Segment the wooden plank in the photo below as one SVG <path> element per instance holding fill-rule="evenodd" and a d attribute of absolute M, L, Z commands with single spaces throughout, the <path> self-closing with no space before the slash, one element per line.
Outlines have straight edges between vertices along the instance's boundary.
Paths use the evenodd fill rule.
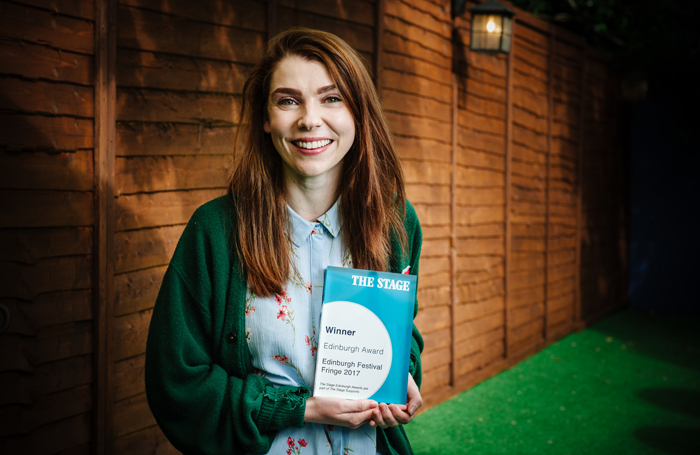
<path fill-rule="evenodd" d="M 139 355 L 129 359 L 121 361 L 115 363 L 113 372 L 114 384 L 114 400 L 118 402 L 145 392 L 145 355 Z"/>
<path fill-rule="evenodd" d="M 117 438 L 141 429 L 149 427 L 156 423 L 148 405 L 145 392 L 137 396 L 115 403 L 114 410 L 114 420 L 113 435 Z"/>
<path fill-rule="evenodd" d="M 42 259 L 31 265 L 7 263 L 0 263 L 0 290 L 0 297 L 32 300 L 39 294 L 51 292 L 86 289 L 90 288 L 92 283 L 91 270 L 91 258 L 87 256 L 71 256 L 65 257 Z"/>
<path fill-rule="evenodd" d="M 117 25 L 119 32 L 117 39 L 117 48 L 126 48 L 189 56 L 197 58 L 206 58 L 252 64 L 256 63 L 264 49 L 265 33 L 243 29 L 205 23 L 151 11 L 120 5 L 117 12 Z"/>
<path fill-rule="evenodd" d="M 410 114 L 425 118 L 446 122 L 450 122 L 450 112 L 446 105 L 434 99 L 417 94 L 404 91 L 400 92 L 393 87 L 386 85 L 382 94 L 383 108 L 385 112 L 391 112 L 399 114 Z M 403 88 L 413 88 L 408 86 L 403 86 Z"/>
<path fill-rule="evenodd" d="M 117 127 L 116 144 L 117 156 L 152 156 L 175 155 L 216 154 L 218 155 L 230 154 L 233 149 L 235 127 L 230 126 L 181 124 L 133 124 L 119 123 Z"/>
<path fill-rule="evenodd" d="M 241 94 L 245 80 L 252 69 L 252 65 L 213 60 L 201 59 L 176 55 L 140 51 L 128 49 L 120 49 L 116 69 L 116 77 L 120 87 L 156 88 L 160 89 L 235 94 Z M 187 2 L 177 2 L 182 5 Z"/>
<path fill-rule="evenodd" d="M 3 163 L 0 167 L 0 188 L 15 189 L 65 190 L 70 191 L 91 191 L 93 187 L 93 154 L 91 150 L 81 150 L 74 152 L 54 153 L 32 152 L 9 153 L 0 151 L 0 159 Z"/>
<path fill-rule="evenodd" d="M 496 118 L 488 117 L 474 113 L 468 110 L 459 110 L 459 125 L 477 131 L 485 132 L 497 135 L 503 134 L 505 130 L 505 125 L 502 119 Z"/>
<path fill-rule="evenodd" d="M 460 91 L 466 92 L 469 97 L 481 98 L 501 103 L 505 103 L 506 95 L 506 90 L 503 88 L 484 83 L 478 80 L 472 79 L 467 80 L 464 78 L 459 78 L 460 86 Z"/>
<path fill-rule="evenodd" d="M 427 334 L 423 337 L 424 341 L 424 349 L 423 354 L 429 353 L 435 351 L 447 348 L 451 345 L 451 332 L 450 328 L 446 328 L 441 330 Z"/>
<path fill-rule="evenodd" d="M 121 232 L 117 233 L 114 240 L 115 246 L 115 273 L 120 274 L 131 271 L 165 265 L 169 263 L 185 225 L 177 225 L 160 228 Z"/>
<path fill-rule="evenodd" d="M 421 366 L 423 371 L 427 374 L 432 370 L 442 367 L 451 363 L 451 350 L 449 347 L 442 349 L 428 353 L 423 353 L 421 356 Z"/>
<path fill-rule="evenodd" d="M 114 315 L 119 316 L 152 308 L 155 302 L 167 267 L 165 266 L 156 267 L 129 273 L 117 275 L 114 284 L 115 292 Z"/>
<path fill-rule="evenodd" d="M 494 206 L 492 207 L 464 207 L 457 211 L 458 216 L 457 221 L 459 225 L 473 225 L 498 222 L 503 222 L 504 216 L 502 206 Z"/>
<path fill-rule="evenodd" d="M 419 288 L 417 298 L 419 301 L 421 311 L 428 308 L 442 306 L 450 304 L 450 292 L 449 287 L 445 286 L 439 287 L 425 287 L 421 285 Z"/>
<path fill-rule="evenodd" d="M 539 342 L 543 340 L 543 320 L 539 318 L 519 327 L 511 329 L 511 339 L 510 337 L 511 346 L 516 347 L 519 345 L 526 345 L 531 340 L 535 340 Z"/>
<path fill-rule="evenodd" d="M 462 238 L 455 240 L 455 245 L 460 254 L 477 255 L 502 255 L 504 251 L 503 239 L 499 237 L 494 238 L 481 238 L 477 240 L 469 239 L 462 239 Z"/>
<path fill-rule="evenodd" d="M 48 228 L 46 229 L 24 229 L 0 230 L 0 261 L 9 261 L 27 264 L 32 264 L 40 259 L 74 255 L 88 255 L 92 253 L 92 228 Z"/>
<path fill-rule="evenodd" d="M 406 184 L 407 197 L 412 203 L 417 204 L 421 203 L 428 204 L 435 204 L 444 203 L 445 200 L 449 200 L 450 194 L 450 187 L 443 184 Z"/>
<path fill-rule="evenodd" d="M 407 184 L 437 184 L 435 183 L 447 184 L 450 180 L 452 168 L 449 164 L 403 160 L 402 165 L 404 174 L 404 178 Z"/>
<path fill-rule="evenodd" d="M 0 374 L 0 405 L 13 404 L 31 404 L 36 398 L 88 384 L 92 381 L 92 355 L 84 355 L 39 365 L 29 374 L 18 371 L 5 371 Z"/>
<path fill-rule="evenodd" d="M 120 195 L 141 192 L 150 192 L 213 188 L 223 188 L 227 186 L 227 172 L 232 160 L 232 156 L 221 156 L 199 155 L 200 156 L 174 157 L 139 157 L 117 158 L 115 171 L 117 183 L 116 194 Z"/>
<path fill-rule="evenodd" d="M 145 351 L 147 334 L 152 313 L 152 310 L 146 310 L 141 312 L 129 314 L 124 316 L 115 317 L 113 324 L 113 358 L 115 362 L 139 355 L 143 354 Z"/>
<path fill-rule="evenodd" d="M 46 363 L 92 353 L 92 338 L 91 321 L 80 322 L 51 327 L 37 331 L 37 336 L 30 338 L 5 334 L 0 341 L 0 354 L 4 361 L 0 366 L 0 371 L 16 371 L 33 372 L 37 366 Z"/>
<path fill-rule="evenodd" d="M 520 126 L 527 128 L 537 133 L 543 134 L 547 134 L 548 131 L 547 118 L 540 117 L 529 111 L 529 107 L 523 108 L 516 106 L 514 108 L 514 122 Z"/>
<path fill-rule="evenodd" d="M 443 306 L 441 307 L 433 307 L 421 309 L 415 319 L 414 322 L 419 329 L 421 333 L 428 334 L 432 332 L 447 328 L 450 326 L 450 310 L 448 306 Z"/>
<path fill-rule="evenodd" d="M 483 187 L 461 186 L 468 182 L 461 182 L 461 185 L 457 185 L 456 196 L 459 206 L 476 205 L 484 205 L 488 204 L 499 205 L 505 202 L 504 188 L 502 186 L 488 187 Z"/>
<path fill-rule="evenodd" d="M 29 113 L 43 113 L 53 115 L 68 115 L 80 117 L 93 117 L 94 111 L 93 88 L 69 84 L 40 81 L 30 81 L 9 77 L 3 79 L 3 96 L 0 100 L 0 108 L 6 111 L 15 111 Z"/>
<path fill-rule="evenodd" d="M 447 12 L 447 8 L 441 8 L 425 0 L 412 0 L 408 3 L 395 0 L 387 1 L 386 14 L 399 18 L 412 24 L 448 39 L 451 39 L 451 18 Z"/>
<path fill-rule="evenodd" d="M 223 195 L 226 191 L 219 190 L 206 190 L 176 191 L 146 194 L 124 195 L 115 200 L 116 231 L 180 224 L 187 222 L 196 208 L 208 201 Z"/>
<path fill-rule="evenodd" d="M 25 228 L 42 227 L 91 226 L 93 222 L 93 202 L 91 193 L 82 192 L 30 191 L 0 190 L 0 198 L 3 202 L 3 210 L 0 216 L 0 228 Z"/>
<path fill-rule="evenodd" d="M 457 165 L 457 180 L 460 184 L 460 186 L 481 187 L 502 187 L 504 183 L 504 175 L 501 171 L 468 167 Z"/>
<path fill-rule="evenodd" d="M 51 117 L 36 115 L 15 114 L 0 114 L 0 146 L 10 151 L 33 150 L 66 151 L 72 151 L 80 149 L 88 149 L 93 147 L 93 120 L 65 117 Z"/>
<path fill-rule="evenodd" d="M 0 73 L 22 76 L 22 77 L 52 80 L 68 83 L 74 83 L 88 85 L 93 84 L 94 72 L 94 60 L 92 56 L 56 50 L 39 45 L 11 40 L 1 40 L 0 45 L 0 53 L 3 57 L 0 61 Z"/>
<path fill-rule="evenodd" d="M 37 397 L 31 404 L 0 406 L 0 418 L 4 423 L 0 431 L 0 439 L 15 434 L 27 434 L 44 425 L 88 412 L 92 406 L 91 399 L 91 388 L 88 384 L 50 394 Z"/>
<path fill-rule="evenodd" d="M 426 139 L 430 139 L 440 141 L 444 141 L 450 137 L 450 128 L 448 124 L 428 118 L 423 118 L 390 112 L 386 112 L 385 115 L 388 121 L 390 129 L 394 134 Z"/>
<path fill-rule="evenodd" d="M 191 93 L 156 91 L 144 89 L 119 88 L 117 92 L 117 121 L 139 122 L 202 123 L 212 123 L 233 124 L 238 122 L 238 114 L 240 110 L 240 98 L 236 96 L 202 93 Z"/>
<path fill-rule="evenodd" d="M 299 26 L 328 31 L 335 34 L 345 41 L 356 50 L 370 54 L 374 52 L 374 43 L 372 29 L 374 24 L 371 26 L 351 22 L 310 13 L 297 9 L 287 8 L 278 3 L 277 7 L 278 13 L 276 17 L 277 26 L 280 31 L 285 30 L 294 26 Z M 366 63 L 370 63 L 372 59 L 367 59 Z"/>
<path fill-rule="evenodd" d="M 458 142 L 460 146 L 495 154 L 502 154 L 505 149 L 503 134 L 495 135 L 488 133 L 474 130 L 467 128 L 460 128 Z"/>
<path fill-rule="evenodd" d="M 434 34 L 422 27 L 410 23 L 410 19 L 396 17 L 391 15 L 387 14 L 384 19 L 387 34 L 394 34 L 415 43 L 420 43 L 420 47 L 424 48 L 424 53 L 436 54 L 439 56 L 448 58 L 451 54 L 451 45 L 449 37 L 444 37 Z M 387 45 L 389 39 L 387 35 Z M 392 45 L 387 48 L 392 48 Z M 425 59 L 430 61 L 430 58 Z M 416 56 L 420 58 L 423 56 Z"/>
<path fill-rule="evenodd" d="M 474 149 L 458 147 L 457 164 L 470 167 L 487 169 L 497 171 L 502 173 L 505 169 L 504 157 L 501 155 Z M 465 182 L 459 182 L 463 185 Z"/>
<path fill-rule="evenodd" d="M 29 336 L 34 336 L 38 330 L 54 325 L 80 321 L 92 320 L 92 290 L 81 290 L 42 294 L 36 297 L 31 303 L 20 301 L 16 299 L 1 298 L 0 302 L 8 308 L 13 319 L 7 333 L 14 333 Z"/>
<path fill-rule="evenodd" d="M 503 266 L 503 258 L 499 257 L 481 256 L 464 256 L 460 254 L 458 257 L 458 271 L 465 272 L 471 271 L 473 272 L 497 270 L 501 273 Z"/>
<path fill-rule="evenodd" d="M 302 0 L 278 0 L 278 4 L 293 9 L 298 10 L 338 19 L 345 21 L 354 22 L 372 27 L 375 26 L 374 9 L 371 1 L 357 1 L 345 3 L 337 2 L 310 2 Z"/>
<path fill-rule="evenodd" d="M 512 308 L 508 317 L 512 318 L 512 324 L 514 328 L 516 328 L 543 317 L 545 308 L 544 307 L 544 302 L 540 301 L 532 305 L 521 306 L 517 308 Z"/>
<path fill-rule="evenodd" d="M 544 300 L 544 286 L 537 286 L 532 288 L 527 289 L 513 290 L 510 296 L 509 303 L 509 309 L 525 305 L 532 305 Z"/>
<path fill-rule="evenodd" d="M 468 356 L 497 344 L 502 344 L 504 337 L 504 331 L 503 327 L 499 327 L 499 328 L 472 338 L 460 342 L 457 346 L 458 358 L 462 358 Z"/>
<path fill-rule="evenodd" d="M 92 54 L 94 50 L 94 23 L 90 21 L 56 14 L 43 10 L 6 2 L 3 6 L 3 34 L 7 37 L 31 43 L 47 45 L 54 48 L 86 54 Z"/>
<path fill-rule="evenodd" d="M 82 414 L 39 427 L 34 431 L 28 434 L 10 436 L 3 439 L 3 451 L 10 454 L 30 453 L 37 455 L 45 455 L 57 453 L 89 442 L 91 434 L 91 421 L 90 412 Z"/>
<path fill-rule="evenodd" d="M 513 129 L 513 141 L 518 143 L 522 146 L 529 148 L 533 150 L 538 150 L 544 152 L 547 150 L 547 138 L 545 134 L 540 134 L 518 125 L 515 125 Z"/>
<path fill-rule="evenodd" d="M 451 70 L 437 65 L 432 62 L 419 59 L 406 55 L 400 54 L 393 52 L 383 52 L 384 57 L 382 61 L 385 68 L 394 70 L 400 73 L 410 73 L 428 79 L 437 83 L 443 84 L 451 79 Z M 447 114 L 449 118 L 450 113 L 448 110 Z"/>
<path fill-rule="evenodd" d="M 385 48 L 387 52 L 392 52 L 408 56 L 428 62 L 431 62 L 440 67 L 447 69 L 451 68 L 451 60 L 448 54 L 444 54 L 423 46 L 420 38 L 416 39 L 411 39 L 410 34 L 400 31 L 394 31 L 386 29 L 384 35 Z M 405 28 L 410 32 L 411 26 Z M 419 29 L 418 34 L 422 33 Z"/>
<path fill-rule="evenodd" d="M 480 301 L 470 302 L 466 303 L 462 302 L 456 307 L 456 311 L 455 320 L 457 324 L 484 319 L 488 316 L 503 312 L 504 300 L 502 295 L 497 295 Z"/>
<path fill-rule="evenodd" d="M 487 99 L 470 96 L 465 92 L 459 92 L 460 97 L 458 101 L 460 109 L 466 109 L 477 114 L 481 114 L 492 117 L 505 119 L 505 107 L 504 103 L 494 101 Z M 501 150 L 501 154 L 503 154 L 503 150 Z"/>
<path fill-rule="evenodd" d="M 122 0 L 120 4 L 127 5 L 135 8 L 149 10 L 205 23 L 230 26 L 230 27 L 254 30 L 262 32 L 266 31 L 266 9 L 264 3 L 248 0 L 238 0 L 234 3 L 214 3 L 205 2 L 200 4 L 184 1 L 164 2 L 157 0 Z"/>
<path fill-rule="evenodd" d="M 155 453 L 162 455 L 180 455 L 180 452 L 175 449 L 170 443 L 157 425 L 153 425 L 143 429 L 139 430 L 121 437 L 115 438 L 114 443 L 114 453 L 119 454 L 144 455 L 151 455 Z"/>
<path fill-rule="evenodd" d="M 433 140 L 401 136 L 396 134 L 394 140 L 397 151 L 402 160 L 429 160 L 437 162 L 451 163 L 451 148 L 450 144 Z"/>
<path fill-rule="evenodd" d="M 501 222 L 488 224 L 467 226 L 457 226 L 457 237 L 464 240 L 471 239 L 478 241 L 482 239 L 489 239 L 500 238 L 501 240 L 504 233 L 504 227 Z M 461 250 L 459 254 L 462 254 Z"/>
<path fill-rule="evenodd" d="M 462 359 L 457 360 L 457 372 L 459 378 L 478 370 L 482 370 L 492 363 L 503 357 L 505 351 L 503 343 L 496 343 Z"/>
<path fill-rule="evenodd" d="M 545 282 L 545 278 L 544 269 L 536 270 L 514 271 L 511 275 L 512 283 L 512 290 L 529 289 L 543 286 Z"/>
<path fill-rule="evenodd" d="M 423 242 L 423 247 L 421 251 L 421 258 L 436 257 L 443 259 L 449 256 L 450 242 L 449 237 L 445 238 L 428 240 Z"/>
<path fill-rule="evenodd" d="M 456 341 L 460 342 L 464 340 L 471 339 L 477 336 L 491 331 L 504 326 L 504 312 L 497 312 L 480 319 L 459 324 L 455 337 Z"/>
<path fill-rule="evenodd" d="M 67 16 L 71 16 L 90 20 L 94 20 L 95 5 L 93 0 L 22 0 L 21 3 L 52 11 L 53 13 Z"/>
<path fill-rule="evenodd" d="M 422 226 L 449 226 L 450 222 L 450 211 L 448 205 L 442 205 L 438 206 L 434 205 L 415 205 L 414 207 Z"/>
<path fill-rule="evenodd" d="M 449 365 L 430 371 L 430 374 L 425 376 L 421 388 L 421 393 L 424 399 L 426 395 L 430 395 L 432 391 L 442 389 L 445 385 L 449 385 L 451 374 Z"/>

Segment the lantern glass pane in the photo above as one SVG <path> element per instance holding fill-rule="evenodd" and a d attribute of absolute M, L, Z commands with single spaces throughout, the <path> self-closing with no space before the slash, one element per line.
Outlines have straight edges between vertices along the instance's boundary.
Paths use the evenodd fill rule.
<path fill-rule="evenodd" d="M 501 46 L 501 51 L 506 53 L 510 52 L 511 45 L 512 29 L 512 18 L 508 17 L 503 17 L 503 36 Z"/>
<path fill-rule="evenodd" d="M 491 15 L 477 14 L 473 16 L 472 27 L 472 37 L 471 48 L 476 50 L 499 51 L 501 47 L 502 17 L 497 15 Z"/>

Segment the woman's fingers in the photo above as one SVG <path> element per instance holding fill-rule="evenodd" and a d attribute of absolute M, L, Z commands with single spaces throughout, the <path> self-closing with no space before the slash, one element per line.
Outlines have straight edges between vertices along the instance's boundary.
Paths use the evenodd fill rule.
<path fill-rule="evenodd" d="M 407 395 L 408 401 L 406 406 L 408 414 L 410 414 L 411 418 L 415 416 L 418 409 L 422 406 L 423 402 L 422 397 L 418 388 L 412 376 L 409 373 L 408 380 L 408 384 Z"/>

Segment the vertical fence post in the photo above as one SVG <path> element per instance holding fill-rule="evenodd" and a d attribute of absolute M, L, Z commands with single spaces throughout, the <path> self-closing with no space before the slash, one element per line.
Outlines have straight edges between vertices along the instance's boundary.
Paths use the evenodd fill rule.
<path fill-rule="evenodd" d="M 92 436 L 93 454 L 108 455 L 112 452 L 112 413 L 113 407 L 112 384 L 112 348 L 111 344 L 114 295 L 114 241 L 115 219 L 114 208 L 115 176 L 116 94 L 115 67 L 116 55 L 116 0 L 97 0 L 95 4 L 95 114 L 94 187 L 95 215 L 94 238 L 94 267 L 95 283 L 94 287 L 93 336 L 94 349 L 93 362 L 93 423 Z"/>
<path fill-rule="evenodd" d="M 374 64 L 374 75 L 376 91 L 381 101 L 382 98 L 382 90 L 383 70 L 382 61 L 384 49 L 384 18 L 386 5 L 385 4 L 385 0 L 377 0 L 375 7 L 375 43 Z"/>
<path fill-rule="evenodd" d="M 457 295 L 457 265 L 456 232 L 457 216 L 456 211 L 457 207 L 456 200 L 457 157 L 458 137 L 458 90 L 457 75 L 454 71 L 452 74 L 452 140 L 451 159 L 450 216 L 451 220 L 450 231 L 450 273 L 451 307 L 450 311 L 451 323 L 451 352 L 450 356 L 451 360 L 451 385 L 455 386 L 457 378 L 457 372 L 455 363 L 456 357 L 456 317 Z"/>
<path fill-rule="evenodd" d="M 506 360 L 510 359 L 510 319 L 509 315 L 510 305 L 510 289 L 511 283 L 510 276 L 511 260 L 512 236 L 510 219 L 512 210 L 512 146 L 513 124 L 513 68 L 515 49 L 515 39 L 517 27 L 517 22 L 514 18 L 512 25 L 511 40 L 511 47 L 507 61 L 506 115 L 505 150 L 505 209 L 504 216 L 505 231 L 504 244 L 504 288 L 505 292 L 504 301 L 504 355 Z"/>
<path fill-rule="evenodd" d="M 580 79 L 579 112 L 579 128 L 576 167 L 577 165 L 577 198 L 576 221 L 576 265 L 575 288 L 575 297 L 573 317 L 574 326 L 578 327 L 582 320 L 581 272 L 582 240 L 583 206 L 583 163 L 586 114 L 585 104 L 586 96 L 588 48 L 584 43 L 582 51 Z"/>
<path fill-rule="evenodd" d="M 551 167 L 552 144 L 553 142 L 552 131 L 554 100 L 554 85 L 553 81 L 554 75 L 554 57 L 556 42 L 556 31 L 554 26 L 550 26 L 548 69 L 548 88 L 547 133 L 546 173 L 545 180 L 545 243 L 544 274 L 543 327 L 543 338 L 545 345 L 549 338 L 548 316 L 549 302 L 549 273 L 551 248 L 550 235 L 551 224 L 550 215 Z"/>

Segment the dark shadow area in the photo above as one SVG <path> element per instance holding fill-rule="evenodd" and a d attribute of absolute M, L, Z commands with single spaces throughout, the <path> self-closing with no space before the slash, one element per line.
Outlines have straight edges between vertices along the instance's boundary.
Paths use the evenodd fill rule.
<path fill-rule="evenodd" d="M 675 427 L 652 426 L 639 428 L 634 432 L 635 438 L 649 447 L 664 453 L 675 455 L 688 455 L 700 453 L 700 439 L 698 435 L 700 432 L 700 428 L 696 427 L 683 428 Z"/>
<path fill-rule="evenodd" d="M 692 389 L 667 389 L 645 389 L 639 393 L 639 397 L 656 406 L 676 413 L 683 414 L 696 418 L 700 418 L 700 390 Z"/>
<path fill-rule="evenodd" d="M 604 334 L 623 343 L 632 352 L 686 368 L 696 370 L 700 370 L 700 323 L 700 318 L 653 314 L 653 313 L 629 310 L 631 311 L 619 312 L 594 325 L 590 329 Z M 625 324 L 617 323 L 617 318 L 625 318 Z"/>

